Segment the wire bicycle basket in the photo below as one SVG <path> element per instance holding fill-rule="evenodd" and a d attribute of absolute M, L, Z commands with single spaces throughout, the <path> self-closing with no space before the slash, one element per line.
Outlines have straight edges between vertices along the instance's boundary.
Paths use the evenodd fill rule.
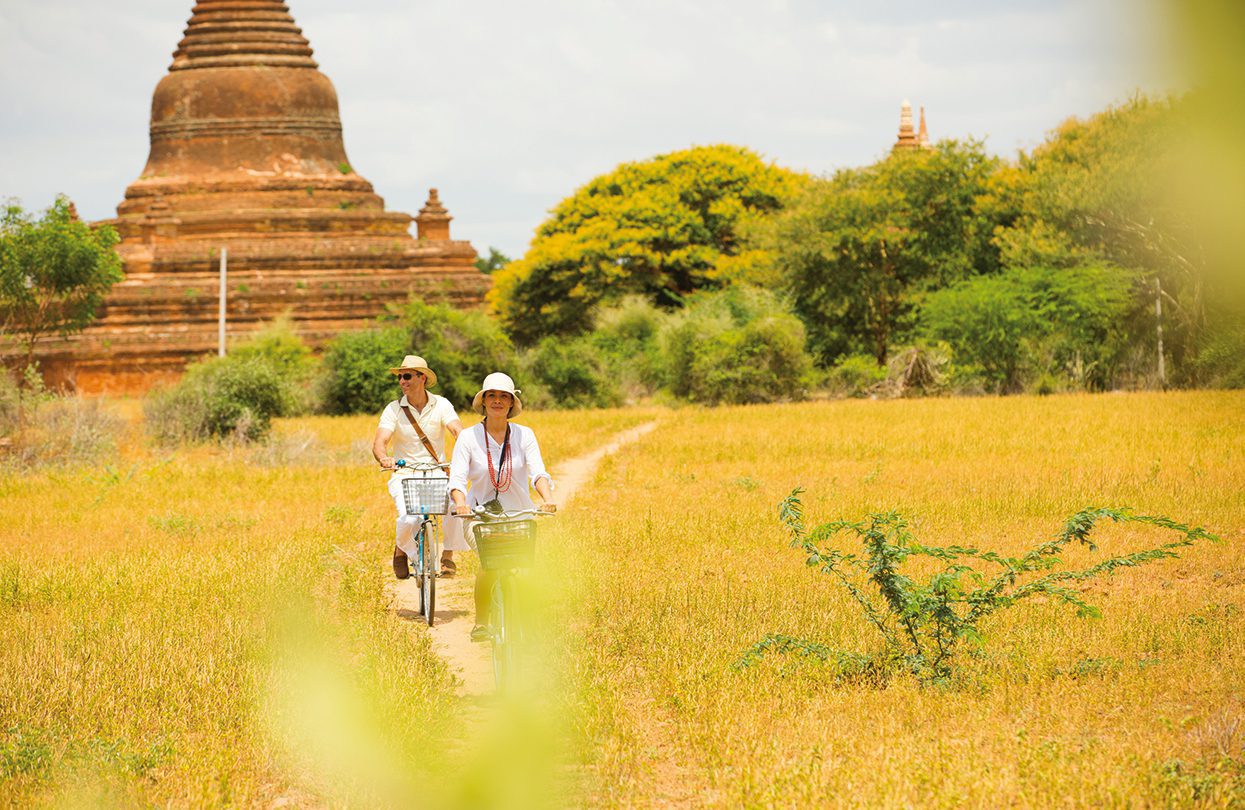
<path fill-rule="evenodd" d="M 449 498 L 448 487 L 449 479 L 445 476 L 428 476 L 426 477 L 409 477 L 402 479 L 403 496 L 407 515 L 418 515 L 447 514 Z"/>
<path fill-rule="evenodd" d="M 477 522 L 472 526 L 477 551 L 482 569 L 488 571 L 532 567 L 535 559 L 536 533 L 535 521 L 530 519 L 493 522 Z"/>

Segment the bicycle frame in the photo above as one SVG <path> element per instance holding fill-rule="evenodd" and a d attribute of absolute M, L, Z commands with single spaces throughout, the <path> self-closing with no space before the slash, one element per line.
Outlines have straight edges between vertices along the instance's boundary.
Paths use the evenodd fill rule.
<path fill-rule="evenodd" d="M 408 470 L 420 474 L 403 479 L 403 493 L 406 510 L 409 515 L 423 517 L 417 533 L 417 550 L 415 556 L 407 555 L 414 567 L 417 584 L 420 590 L 419 611 L 429 626 L 433 625 L 435 613 L 435 593 L 443 542 L 442 516 L 448 509 L 448 494 L 444 492 L 441 482 L 448 480 L 439 475 L 430 477 L 431 472 L 439 472 L 448 468 L 449 464 L 422 462 L 411 462 L 404 459 L 397 459 L 394 466 L 400 470 Z M 428 482 L 431 486 L 421 487 L 422 482 Z"/>
<path fill-rule="evenodd" d="M 472 511 L 477 521 L 472 532 L 484 569 L 497 575 L 492 587 L 488 626 L 492 649 L 496 688 L 500 693 L 511 690 L 521 667 L 519 663 L 525 639 L 522 601 L 518 597 L 519 570 L 530 566 L 535 543 L 534 516 L 552 514 L 534 509 L 498 514 L 485 512 L 478 507 Z M 499 541 L 503 536 L 510 545 L 506 550 L 491 556 L 481 550 L 482 544 Z"/>

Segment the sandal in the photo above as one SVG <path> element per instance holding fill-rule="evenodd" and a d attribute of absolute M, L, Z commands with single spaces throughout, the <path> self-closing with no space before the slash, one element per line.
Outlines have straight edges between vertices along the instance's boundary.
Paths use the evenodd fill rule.
<path fill-rule="evenodd" d="M 443 578 L 453 577 L 457 571 L 457 567 L 453 560 L 449 559 L 442 559 L 439 576 Z"/>
<path fill-rule="evenodd" d="M 470 640 L 473 642 L 484 642 L 489 640 L 490 636 L 489 629 L 483 625 L 475 625 L 470 632 Z"/>

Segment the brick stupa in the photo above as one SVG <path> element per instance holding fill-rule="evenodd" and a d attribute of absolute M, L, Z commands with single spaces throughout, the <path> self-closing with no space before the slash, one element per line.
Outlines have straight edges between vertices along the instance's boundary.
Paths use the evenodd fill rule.
<path fill-rule="evenodd" d="M 310 45 L 281 0 L 198 0 L 169 70 L 154 92 L 150 130 L 150 155 L 141 176 L 129 187 L 112 223 L 119 231 L 127 279 L 112 290 L 96 324 L 75 340 L 49 345 L 43 361 L 53 380 L 74 383 L 79 390 L 140 390 L 180 371 L 189 360 L 216 351 L 220 252 L 227 248 L 228 332 L 230 343 L 288 310 L 302 335 L 315 345 L 344 330 L 363 328 L 390 302 L 403 302 L 412 291 L 465 306 L 480 302 L 490 281 L 472 265 L 477 253 L 468 242 L 450 239 L 449 217 L 434 188 L 417 221 L 418 239 L 410 234 L 411 215 L 387 210 L 371 184 L 353 170 L 344 149 L 337 96 L 329 79 L 317 69 Z"/>

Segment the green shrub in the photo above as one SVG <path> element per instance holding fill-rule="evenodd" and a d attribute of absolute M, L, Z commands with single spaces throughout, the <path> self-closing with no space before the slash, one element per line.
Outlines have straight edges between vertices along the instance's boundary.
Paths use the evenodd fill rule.
<path fill-rule="evenodd" d="M 1044 386 L 1052 386 L 1059 377 L 1067 381 L 1058 385 L 1098 390 L 1112 386 L 1129 340 L 1122 326 L 1136 304 L 1133 273 L 1111 266 L 1084 265 L 1065 268 L 1013 268 L 995 276 L 976 277 L 934 292 L 926 298 L 919 317 L 920 331 L 927 339 L 949 343 L 957 363 L 979 367 L 991 388 L 997 393 L 1014 393 L 1045 376 Z"/>
<path fill-rule="evenodd" d="M 741 404 L 770 402 L 802 398 L 812 370 L 811 358 L 805 350 L 805 328 L 771 293 L 756 289 L 731 288 L 720 292 L 703 293 L 693 298 L 683 312 L 674 315 L 661 336 L 662 366 L 667 387 L 675 396 L 707 404 Z"/>
<path fill-rule="evenodd" d="M 412 299 L 400 312 L 400 324 L 406 328 L 410 351 L 424 358 L 437 375 L 438 383 L 434 392 L 449 399 L 459 410 L 468 408 L 484 377 L 491 372 L 501 371 L 513 374 L 518 360 L 513 346 L 496 321 L 481 310 L 463 310 L 440 304 L 430 304 Z M 397 362 L 405 352 L 400 352 L 393 362 Z M 521 389 L 524 381 L 515 380 Z"/>
<path fill-rule="evenodd" d="M 322 408 L 330 414 L 377 413 L 399 395 L 394 379 L 387 371 L 411 351 L 408 334 L 403 328 L 391 328 L 342 333 L 329 343 L 323 358 L 324 375 Z M 424 355 L 440 377 L 441 370 L 435 359 Z"/>
<path fill-rule="evenodd" d="M 598 310 L 591 339 L 602 352 L 616 376 L 618 385 L 624 396 L 631 398 L 652 394 L 662 381 L 661 358 L 659 335 L 671 316 L 640 296 L 628 296 L 615 305 Z"/>
<path fill-rule="evenodd" d="M 1196 362 L 1196 368 L 1201 383 L 1212 387 L 1236 389 L 1245 388 L 1245 323 L 1234 327 L 1222 328 L 1213 333 L 1199 353 Z"/>
<path fill-rule="evenodd" d="M 738 328 L 719 333 L 697 349 L 691 370 L 694 400 L 708 403 L 752 404 L 799 399 L 804 395 L 806 377 L 812 366 L 811 358 L 804 352 L 805 334 L 802 323 L 792 315 L 780 314 L 751 321 Z"/>
<path fill-rule="evenodd" d="M 267 361 L 282 373 L 295 378 L 304 379 L 310 376 L 316 369 L 317 364 L 311 350 L 297 333 L 289 316 L 284 315 L 267 324 L 244 342 L 230 349 L 229 355 L 239 360 L 260 359 Z"/>
<path fill-rule="evenodd" d="M 1060 533 L 1016 558 L 967 546 L 936 547 L 919 543 L 909 530 L 909 522 L 897 512 L 876 513 L 861 521 L 835 520 L 807 530 L 798 487 L 779 506 L 779 518 L 790 538 L 790 545 L 800 551 L 806 566 L 820 570 L 843 587 L 881 637 L 882 648 L 864 659 L 871 661 L 874 674 L 907 671 L 926 683 L 946 681 L 953 673 L 954 660 L 964 641 L 980 647 L 984 642 L 981 625 L 992 614 L 1032 597 L 1071 606 L 1082 616 L 1097 617 L 1101 612 L 1087 601 L 1077 585 L 1113 571 L 1179 556 L 1176 550 L 1202 540 L 1220 541 L 1218 537 L 1201 528 L 1193 528 L 1162 516 L 1140 515 L 1121 508 L 1086 508 L 1069 517 Z M 1099 521 L 1148 525 L 1173 532 L 1177 538 L 1146 549 L 1103 559 L 1081 570 L 1061 569 L 1063 551 L 1073 543 L 1098 551 L 1090 536 Z M 843 675 L 860 672 L 861 654 L 836 651 L 811 640 L 771 634 L 747 651 L 735 666 L 745 668 L 769 652 L 792 652 L 837 665 Z M 901 573 L 904 564 L 912 557 L 929 559 L 927 580 Z M 839 534 L 853 535 L 863 544 L 863 555 L 843 551 L 832 543 Z M 941 563 L 942 570 L 929 571 Z"/>
<path fill-rule="evenodd" d="M 887 378 L 887 368 L 880 366 L 872 355 L 854 354 L 844 358 L 830 371 L 827 377 L 828 387 L 832 393 L 842 396 L 864 397 L 872 389 Z"/>
<path fill-rule="evenodd" d="M 524 357 L 523 365 L 527 382 L 524 391 L 526 400 L 537 407 L 572 408 L 611 407 L 622 404 L 623 397 L 616 375 L 604 353 L 592 339 L 585 337 L 571 339 L 550 337 L 543 340 Z"/>
<path fill-rule="evenodd" d="M 289 382 L 273 364 L 261 358 L 228 356 L 198 362 L 190 366 L 180 382 L 174 387 L 153 393 L 147 400 L 145 411 L 149 432 L 161 441 L 200 440 L 212 438 L 230 438 L 246 441 L 261 439 L 268 433 L 272 417 L 289 412 L 293 407 L 293 396 Z"/>
<path fill-rule="evenodd" d="M 410 353 L 423 357 L 439 379 L 432 392 L 445 397 L 459 410 L 468 408 L 483 378 L 492 371 L 506 371 L 514 375 L 517 358 L 511 343 L 492 319 L 480 310 L 459 310 L 443 304 L 432 304 L 412 300 L 393 313 L 397 320 L 389 320 L 380 328 L 362 332 L 342 333 L 328 345 L 323 360 L 323 407 L 329 414 L 376 413 L 401 394 L 388 370 Z"/>
<path fill-rule="evenodd" d="M 295 330 L 292 320 L 288 315 L 283 315 L 265 326 L 244 342 L 230 349 L 230 356 L 237 360 L 256 360 L 267 362 L 286 380 L 290 395 L 290 410 L 279 415 L 295 415 L 317 409 L 322 392 L 318 390 L 316 378 L 320 368 L 319 361 Z"/>

